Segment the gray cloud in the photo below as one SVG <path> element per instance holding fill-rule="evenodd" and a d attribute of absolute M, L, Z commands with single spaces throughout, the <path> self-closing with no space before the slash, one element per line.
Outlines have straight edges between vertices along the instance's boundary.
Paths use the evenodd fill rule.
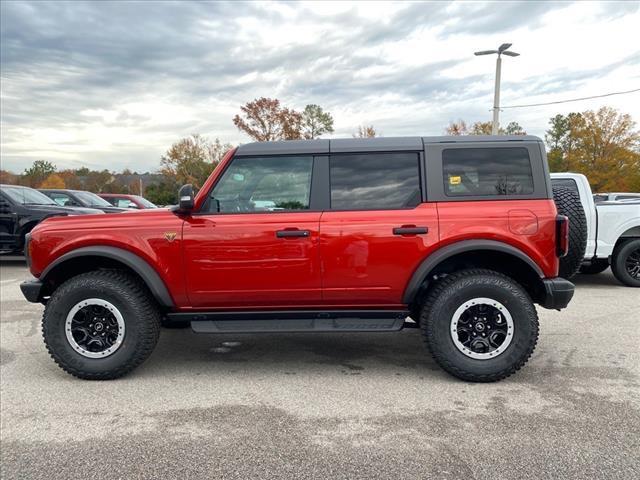
<path fill-rule="evenodd" d="M 2 164 L 19 171 L 34 159 L 34 141 L 20 140 L 32 132 L 55 128 L 69 133 L 94 126 L 126 128 L 133 138 L 106 146 L 84 145 L 83 154 L 56 150 L 74 141 L 43 141 L 39 148 L 64 167 L 97 160 L 113 167 L 157 168 L 159 154 L 182 135 L 198 131 L 232 141 L 247 141 L 234 129 L 229 111 L 258 96 L 275 96 L 300 109 L 307 103 L 318 103 L 330 109 L 346 108 L 364 117 L 360 121 L 390 121 L 380 129 L 386 134 L 440 133 L 449 118 L 430 116 L 431 111 L 447 111 L 446 104 L 465 106 L 455 117 L 485 117 L 491 89 L 492 71 L 472 72 L 451 77 L 445 72 L 457 66 L 463 68 L 469 57 L 428 61 L 429 49 L 411 52 L 417 62 L 401 65 L 379 52 L 419 31 L 432 31 L 439 39 L 454 39 L 462 35 L 484 36 L 539 25 L 544 15 L 565 7 L 565 3 L 533 2 L 504 2 L 497 4 L 431 2 L 402 5 L 383 19 L 359 15 L 355 6 L 339 13 L 321 15 L 296 4 L 197 2 L 2 2 L 0 8 L 0 52 L 2 76 Z M 584 84 L 588 79 L 640 61 L 636 54 L 621 62 L 613 62 L 601 68 L 537 75 L 511 86 L 527 94 L 551 93 Z M 151 99 L 182 107 L 186 117 L 167 122 L 155 122 L 152 112 L 128 112 L 121 106 Z M 292 38 L 282 44 L 261 41 L 262 35 L 277 37 L 281 28 L 297 25 L 310 23 L 319 33 L 317 38 Z M 366 109 L 377 105 L 383 95 L 393 95 L 399 105 L 415 110 L 399 118 L 394 113 Z M 614 18 L 637 11 L 625 4 L 609 4 L 605 17 Z M 360 72 L 375 67 L 377 73 L 364 76 Z M 253 21 L 258 31 L 254 32 L 245 25 Z M 116 112 L 100 119 L 99 111 Z"/>

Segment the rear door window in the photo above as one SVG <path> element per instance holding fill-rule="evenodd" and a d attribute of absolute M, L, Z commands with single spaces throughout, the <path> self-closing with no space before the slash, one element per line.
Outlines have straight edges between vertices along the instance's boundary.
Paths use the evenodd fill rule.
<path fill-rule="evenodd" d="M 413 208 L 421 202 L 419 155 L 415 153 L 397 152 L 399 153 L 335 154 L 330 157 L 330 174 L 331 208 L 335 210 L 357 210 Z"/>
<path fill-rule="evenodd" d="M 533 176 L 529 154 L 527 148 L 456 148 L 443 150 L 442 154 L 445 195 L 450 197 L 527 195 L 534 192 Z"/>

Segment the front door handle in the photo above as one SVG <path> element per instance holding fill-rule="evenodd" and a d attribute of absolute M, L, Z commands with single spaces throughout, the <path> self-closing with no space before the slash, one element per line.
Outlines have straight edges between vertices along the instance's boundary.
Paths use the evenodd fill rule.
<path fill-rule="evenodd" d="M 428 227 L 404 226 L 402 227 L 397 227 L 393 229 L 393 235 L 413 235 L 424 234 L 428 233 Z"/>
<path fill-rule="evenodd" d="M 311 233 L 309 230 L 279 230 L 281 231 L 276 231 L 276 237 L 279 238 L 306 237 L 309 237 Z"/>

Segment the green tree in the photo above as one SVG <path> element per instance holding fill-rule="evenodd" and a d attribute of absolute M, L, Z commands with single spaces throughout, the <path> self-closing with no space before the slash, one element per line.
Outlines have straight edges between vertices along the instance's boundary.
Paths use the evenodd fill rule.
<path fill-rule="evenodd" d="M 144 194 L 145 198 L 146 198 L 155 204 L 160 206 L 177 204 L 177 200 L 179 185 L 172 178 L 166 177 L 160 182 L 152 184 L 146 187 Z"/>
<path fill-rule="evenodd" d="M 302 136 L 306 139 L 315 139 L 326 133 L 333 133 L 334 131 L 333 125 L 334 121 L 330 113 L 324 111 L 320 106 L 313 104 L 307 105 L 302 113 Z"/>
<path fill-rule="evenodd" d="M 506 127 L 504 129 L 504 134 L 507 135 L 526 135 L 526 133 L 523 128 L 523 127 L 519 125 L 517 121 L 513 121 L 509 123 L 508 123 Z"/>
<path fill-rule="evenodd" d="M 31 167 L 25 170 L 22 176 L 26 185 L 35 188 L 39 187 L 42 182 L 48 177 L 56 171 L 56 166 L 51 162 L 43 160 L 35 160 Z"/>

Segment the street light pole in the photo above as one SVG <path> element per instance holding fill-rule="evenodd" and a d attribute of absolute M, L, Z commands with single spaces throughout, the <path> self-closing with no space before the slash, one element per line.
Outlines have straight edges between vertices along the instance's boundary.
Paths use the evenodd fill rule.
<path fill-rule="evenodd" d="M 492 122 L 492 135 L 498 135 L 499 129 L 499 115 L 500 93 L 501 71 L 501 56 L 502 55 L 498 54 L 496 62 L 495 84 L 494 91 L 493 119 Z"/>
<path fill-rule="evenodd" d="M 503 44 L 496 50 L 479 51 L 474 53 L 476 56 L 493 54 L 497 54 L 496 67 L 493 110 L 492 129 L 492 135 L 497 135 L 499 131 L 499 117 L 501 70 L 502 54 L 514 57 L 520 54 L 508 50 L 512 44 L 508 43 Z"/>

